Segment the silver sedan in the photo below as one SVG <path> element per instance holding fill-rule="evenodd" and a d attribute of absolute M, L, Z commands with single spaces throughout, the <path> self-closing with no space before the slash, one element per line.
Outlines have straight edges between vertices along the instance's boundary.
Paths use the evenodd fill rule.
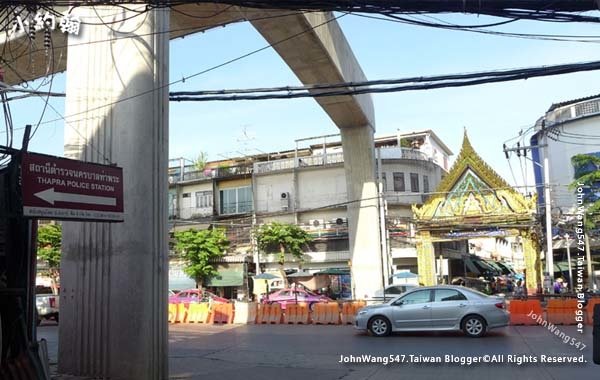
<path fill-rule="evenodd" d="M 368 306 L 359 310 L 356 317 L 355 328 L 359 330 L 368 330 L 372 335 L 380 337 L 388 335 L 392 332 L 407 331 L 444 331 L 461 330 L 469 337 L 481 337 L 491 328 L 503 327 L 509 325 L 509 315 L 503 298 L 489 296 L 472 289 L 459 286 L 439 286 L 414 288 L 401 296 L 384 304 Z"/>

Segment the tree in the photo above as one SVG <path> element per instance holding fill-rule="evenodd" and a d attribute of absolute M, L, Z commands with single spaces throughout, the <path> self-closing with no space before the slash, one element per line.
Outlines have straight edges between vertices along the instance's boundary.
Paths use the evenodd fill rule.
<path fill-rule="evenodd" d="M 39 227 L 37 237 L 37 255 L 38 259 L 46 261 L 48 269 L 42 272 L 46 276 L 50 277 L 52 289 L 55 294 L 57 293 L 60 273 L 61 244 L 62 236 L 61 226 L 57 224 L 50 224 Z"/>
<path fill-rule="evenodd" d="M 206 152 L 200 152 L 198 156 L 194 162 L 193 161 L 194 166 L 197 171 L 203 171 L 205 168 L 208 160 L 208 156 Z"/>
<path fill-rule="evenodd" d="M 176 232 L 175 235 L 176 244 L 175 248 L 185 261 L 185 265 L 184 272 L 196 281 L 196 286 L 201 288 L 207 280 L 218 273 L 211 263 L 212 260 L 222 257 L 229 246 L 229 242 L 223 229 L 217 229 L 199 230 L 189 229 L 191 230 Z"/>
<path fill-rule="evenodd" d="M 600 158 L 590 154 L 577 154 L 570 159 L 575 171 L 574 180 L 570 185 L 571 189 L 579 188 L 582 184 L 584 188 L 583 203 L 585 206 L 586 219 L 585 217 L 585 229 L 589 231 L 596 228 L 596 226 L 600 220 Z"/>
<path fill-rule="evenodd" d="M 282 267 L 285 262 L 285 253 L 289 253 L 296 258 L 301 260 L 304 252 L 303 248 L 313 240 L 308 233 L 296 225 L 273 222 L 259 227 L 256 234 L 256 238 L 259 249 L 266 253 L 278 253 L 278 262 Z"/>

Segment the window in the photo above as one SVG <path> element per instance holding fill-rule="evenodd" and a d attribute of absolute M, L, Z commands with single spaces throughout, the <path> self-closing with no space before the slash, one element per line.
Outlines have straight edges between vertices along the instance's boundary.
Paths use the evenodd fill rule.
<path fill-rule="evenodd" d="M 435 291 L 435 295 L 434 302 L 455 301 L 467 300 L 466 299 L 466 297 L 461 293 L 455 290 L 449 289 L 438 289 L 436 290 Z"/>
<path fill-rule="evenodd" d="M 220 191 L 220 210 L 221 214 L 231 214 L 248 212 L 252 210 L 252 193 L 250 185 L 245 187 L 226 189 Z"/>
<path fill-rule="evenodd" d="M 406 191 L 404 177 L 404 173 L 400 172 L 394 172 L 393 175 L 394 187 L 394 191 L 398 192 L 402 192 Z"/>
<path fill-rule="evenodd" d="M 183 193 L 182 196 L 182 198 L 189 198 L 191 197 L 191 193 Z"/>
<path fill-rule="evenodd" d="M 430 290 L 422 290 L 420 291 L 416 291 L 408 294 L 400 299 L 401 300 L 403 305 L 407 305 L 416 304 L 426 303 L 430 302 Z"/>
<path fill-rule="evenodd" d="M 419 192 L 419 187 L 418 174 L 416 173 L 410 173 L 411 192 Z"/>
<path fill-rule="evenodd" d="M 381 179 L 382 183 L 383 192 L 387 191 L 387 182 L 386 173 L 384 172 L 383 171 Z"/>
<path fill-rule="evenodd" d="M 429 183 L 428 176 L 424 175 L 423 178 L 423 191 L 426 195 L 428 194 L 430 190 L 429 187 Z"/>
<path fill-rule="evenodd" d="M 196 208 L 210 208 L 213 206 L 213 202 L 212 191 L 199 191 L 195 193 L 196 199 Z"/>

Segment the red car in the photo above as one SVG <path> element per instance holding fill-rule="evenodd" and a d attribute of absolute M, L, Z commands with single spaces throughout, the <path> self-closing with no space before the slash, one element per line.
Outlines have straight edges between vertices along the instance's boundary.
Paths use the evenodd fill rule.
<path fill-rule="evenodd" d="M 271 293 L 267 296 L 263 297 L 262 302 L 265 303 L 279 303 L 282 309 L 285 309 L 287 304 L 303 303 L 308 303 L 311 310 L 313 309 L 315 303 L 333 301 L 327 296 L 319 295 L 307 290 L 298 288 L 299 289 L 286 288 Z"/>
<path fill-rule="evenodd" d="M 192 303 L 209 302 L 224 303 L 228 303 L 229 300 L 218 296 L 205 290 L 197 289 L 188 289 L 179 292 L 169 297 L 169 303 L 177 304 L 178 303 L 183 303 L 187 304 Z"/>

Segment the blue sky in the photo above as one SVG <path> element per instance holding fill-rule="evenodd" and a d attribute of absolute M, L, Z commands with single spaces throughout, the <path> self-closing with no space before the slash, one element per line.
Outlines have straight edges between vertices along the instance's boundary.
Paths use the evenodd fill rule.
<path fill-rule="evenodd" d="M 600 75 L 597 71 L 463 88 L 374 95 L 377 135 L 394 134 L 398 129 L 408 132 L 431 128 L 458 155 L 464 127 L 467 128 L 471 141 L 480 155 L 512 185 L 524 185 L 519 159 L 511 158 L 516 184 L 502 149 L 502 142 L 518 136 L 520 130 L 528 128 L 555 102 L 593 95 L 600 92 Z M 338 21 L 369 80 L 512 68 L 600 60 L 600 50 L 596 43 L 583 43 L 527 40 L 413 26 L 347 15 Z M 210 159 L 217 159 L 255 148 L 267 152 L 294 148 L 294 139 L 338 132 L 337 128 L 313 99 L 295 99 L 291 100 L 170 103 L 170 157 L 195 158 L 201 150 L 207 152 Z M 266 42 L 249 23 L 241 23 L 172 41 L 170 67 L 171 81 L 187 76 L 265 46 Z M 189 90 L 278 86 L 299 84 L 297 78 L 273 50 L 269 49 L 229 65 L 173 86 L 171 90 Z M 592 24 L 558 24 L 518 21 L 494 30 L 527 33 L 548 33 L 572 35 L 600 35 L 600 27 Z M 30 150 L 62 156 L 63 122 L 56 122 L 42 125 L 30 145 Z M 13 118 L 16 129 L 27 123 L 37 124 L 44 102 L 37 97 L 12 103 Z M 490 20 L 486 17 L 447 15 L 438 17 L 456 23 L 484 23 Z M 56 76 L 52 89 L 60 92 L 64 89 L 64 73 Z M 64 113 L 63 99 L 54 99 L 50 102 L 60 113 Z M 57 114 L 51 109 L 47 109 L 43 120 L 57 119 Z M 244 129 L 254 139 L 240 142 Z M 20 145 L 21 133 L 15 133 L 16 146 Z M 533 180 L 529 170 L 528 181 Z"/>

